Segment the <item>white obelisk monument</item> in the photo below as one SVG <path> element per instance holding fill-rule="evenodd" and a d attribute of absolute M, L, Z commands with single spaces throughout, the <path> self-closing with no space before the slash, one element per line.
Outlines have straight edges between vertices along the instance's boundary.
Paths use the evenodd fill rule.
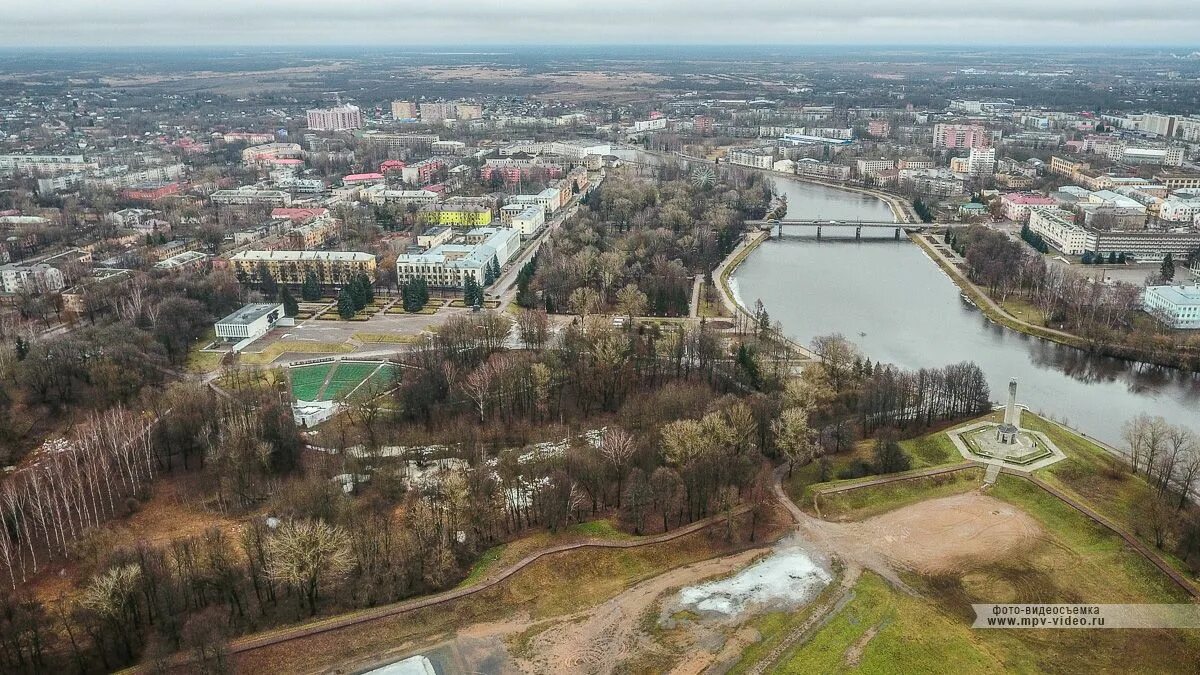
<path fill-rule="evenodd" d="M 1016 402 L 1017 379 L 1013 378 L 1009 384 L 1009 394 L 1005 410 L 1003 423 L 997 429 L 997 439 L 1006 444 L 1013 444 L 1017 442 L 1017 437 L 1020 429 L 1021 411 Z"/>

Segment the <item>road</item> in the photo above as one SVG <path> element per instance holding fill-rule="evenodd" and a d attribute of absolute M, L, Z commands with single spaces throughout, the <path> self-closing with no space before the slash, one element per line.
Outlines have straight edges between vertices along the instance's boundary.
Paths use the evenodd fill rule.
<path fill-rule="evenodd" d="M 500 277 L 490 288 L 487 295 L 492 298 L 499 298 L 500 304 L 498 311 L 502 312 L 506 311 L 510 303 L 514 300 L 516 293 L 516 280 L 522 267 L 534 256 L 551 233 L 558 228 L 578 211 L 580 204 L 577 195 L 568 206 L 560 210 L 525 247 L 515 260 L 511 261 L 506 270 L 502 272 Z M 589 191 L 596 189 L 604 181 L 601 175 Z"/>

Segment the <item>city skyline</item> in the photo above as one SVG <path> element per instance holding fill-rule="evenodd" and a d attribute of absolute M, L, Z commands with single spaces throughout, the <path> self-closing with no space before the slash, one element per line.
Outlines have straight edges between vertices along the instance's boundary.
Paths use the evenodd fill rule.
<path fill-rule="evenodd" d="M 141 0 L 107 3 L 69 0 L 51 5 L 24 4 L 7 10 L 9 20 L 0 30 L 0 39 L 14 47 L 56 47 L 308 45 L 391 45 L 507 44 L 518 45 L 756 44 L 871 45 L 1003 45 L 1104 46 L 1186 45 L 1186 36 L 1200 33 L 1200 20 L 1183 0 L 1155 0 L 1135 5 L 1107 0 L 1096 2 L 980 2 L 968 8 L 945 0 L 927 0 L 901 5 L 877 0 L 848 5 L 811 1 L 757 3 L 753 8 L 722 2 L 661 2 L 650 6 L 630 0 L 617 0 L 565 14 L 558 5 L 543 0 L 479 3 L 452 0 L 432 7 L 404 7 L 374 0 L 344 6 L 306 0 L 288 2 L 269 0 L 251 5 L 223 0 L 207 3 L 152 3 Z"/>

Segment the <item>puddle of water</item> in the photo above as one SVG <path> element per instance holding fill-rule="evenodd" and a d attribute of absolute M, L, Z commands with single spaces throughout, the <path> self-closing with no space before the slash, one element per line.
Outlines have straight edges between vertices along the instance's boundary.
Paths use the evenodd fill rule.
<path fill-rule="evenodd" d="M 679 593 L 678 604 L 680 609 L 689 609 L 697 612 L 730 616 L 740 615 L 747 610 L 771 606 L 795 607 L 812 599 L 833 579 L 832 574 L 818 563 L 805 551 L 795 544 L 785 543 L 765 558 L 729 577 L 682 589 Z"/>

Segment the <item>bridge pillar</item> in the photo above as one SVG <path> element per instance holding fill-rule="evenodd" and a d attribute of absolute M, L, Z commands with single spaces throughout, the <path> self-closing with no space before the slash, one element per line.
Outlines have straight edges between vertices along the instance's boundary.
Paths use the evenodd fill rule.
<path fill-rule="evenodd" d="M 858 225 L 856 228 L 856 240 L 861 240 L 862 225 Z"/>
<path fill-rule="evenodd" d="M 894 232 L 894 236 L 897 241 L 900 240 L 900 236 L 901 228 L 897 227 Z"/>
<path fill-rule="evenodd" d="M 816 233 L 817 235 L 817 240 L 821 239 L 822 233 L 822 229 L 821 225 L 817 225 Z"/>
<path fill-rule="evenodd" d="M 777 224 L 778 232 L 778 238 L 782 240 L 782 231 L 783 233 L 782 227 L 782 223 Z"/>

